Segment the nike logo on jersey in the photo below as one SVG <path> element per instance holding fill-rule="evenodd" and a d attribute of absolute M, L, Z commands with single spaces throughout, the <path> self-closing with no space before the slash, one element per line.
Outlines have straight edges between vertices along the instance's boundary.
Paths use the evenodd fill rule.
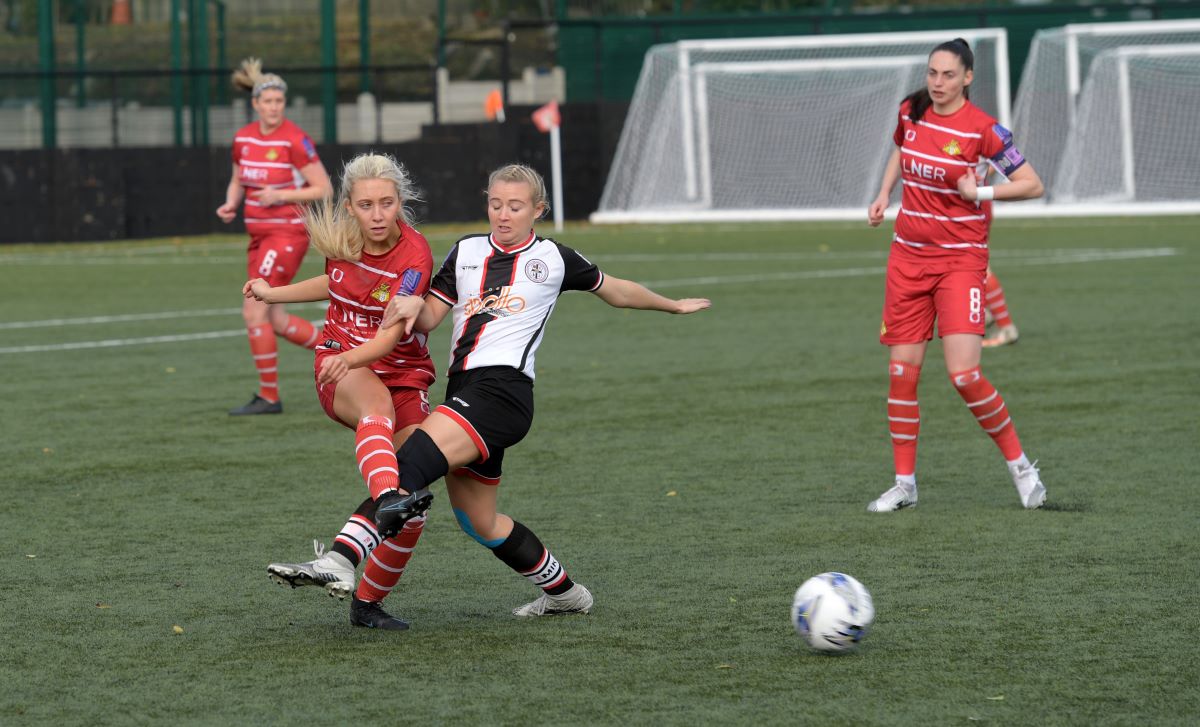
<path fill-rule="evenodd" d="M 452 397 L 453 401 L 457 402 L 464 407 L 469 408 L 470 404 L 458 397 Z"/>

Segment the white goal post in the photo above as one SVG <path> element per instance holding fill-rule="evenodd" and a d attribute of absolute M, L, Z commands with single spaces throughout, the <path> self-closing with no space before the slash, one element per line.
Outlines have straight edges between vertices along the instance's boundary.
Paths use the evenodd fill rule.
<path fill-rule="evenodd" d="M 891 146 L 890 137 L 900 99 L 923 84 L 928 55 L 934 46 L 960 36 L 970 43 L 978 58 L 971 100 L 1006 124 L 1010 117 L 1007 35 L 1003 28 L 940 31 L 684 41 L 651 49 L 647 54 L 598 211 L 591 216 L 594 222 L 653 222 L 719 220 L 853 219 L 862 217 L 876 190 Z M 825 179 L 829 190 L 812 188 L 801 172 Z"/>
<path fill-rule="evenodd" d="M 1199 43 L 1200 39 L 1200 19 L 1076 24 L 1038 31 L 1033 41 L 1021 78 L 1013 115 L 1013 129 L 1019 147 L 1035 166 L 1050 193 L 1045 202 L 1056 203 L 1057 182 L 1063 161 L 1063 153 L 1078 117 L 1079 97 L 1094 64 L 1101 54 L 1125 46 L 1160 46 Z M 1043 201 L 1019 204 L 1023 208 L 1043 205 Z"/>
<path fill-rule="evenodd" d="M 1200 150 L 1190 130 L 1200 112 L 1200 43 L 1171 45 L 1123 46 L 1097 55 L 1078 99 L 1079 115 L 1065 146 L 1054 196 L 1064 204 L 1090 204 L 1101 207 L 1117 203 L 1154 203 L 1168 206 L 1177 212 L 1200 213 Z"/>

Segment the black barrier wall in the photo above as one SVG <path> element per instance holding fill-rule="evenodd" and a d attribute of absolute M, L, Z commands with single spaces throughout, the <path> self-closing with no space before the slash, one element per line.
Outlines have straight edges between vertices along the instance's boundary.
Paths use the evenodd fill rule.
<path fill-rule="evenodd" d="M 229 147 L 116 148 L 0 151 L 0 242 L 57 242 L 125 239 L 245 231 L 240 220 L 227 226 L 216 218 L 215 209 L 222 203 L 231 172 Z M 407 166 L 426 200 L 415 207 L 421 222 L 466 222 L 486 219 L 482 194 L 488 171 L 515 160 L 533 166 L 550 181 L 549 136 L 538 132 L 529 120 L 533 107 L 509 109 L 509 123 L 448 125 L 424 128 L 421 140 L 397 144 L 369 145 L 318 145 L 318 151 L 331 176 L 338 177 L 343 161 L 370 149 L 391 154 Z M 564 205 L 568 219 L 582 219 L 596 209 L 619 137 L 627 106 L 617 104 L 562 106 Z"/>

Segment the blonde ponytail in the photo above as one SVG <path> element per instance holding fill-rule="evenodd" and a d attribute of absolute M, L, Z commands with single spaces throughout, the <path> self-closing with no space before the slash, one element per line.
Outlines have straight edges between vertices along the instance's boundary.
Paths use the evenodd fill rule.
<path fill-rule="evenodd" d="M 287 85 L 281 77 L 275 74 L 270 74 L 262 72 L 262 61 L 257 58 L 251 57 L 243 60 L 239 66 L 232 74 L 232 80 L 234 87 L 250 92 L 255 99 L 266 89 L 275 88 L 286 94 L 287 90 Z"/>

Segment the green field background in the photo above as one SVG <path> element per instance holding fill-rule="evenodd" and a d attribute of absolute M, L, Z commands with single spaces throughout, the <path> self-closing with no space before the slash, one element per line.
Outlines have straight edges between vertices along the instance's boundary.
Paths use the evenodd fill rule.
<path fill-rule="evenodd" d="M 388 608 L 414 625 L 405 633 L 350 628 L 347 607 L 314 589 L 284 590 L 265 578 L 268 561 L 309 559 L 311 538 L 329 541 L 366 491 L 354 468 L 352 433 L 325 418 L 313 391 L 311 353 L 281 344 L 282 417 L 229 418 L 256 387 L 239 314 L 245 243 L 235 237 L 0 248 L 0 522 L 2 533 L 0 724 L 732 724 L 1195 724 L 1200 718 L 1200 518 L 1195 487 L 1200 474 L 1200 246 L 1196 218 L 999 221 L 993 235 L 993 260 L 1022 336 L 1018 345 L 984 352 L 983 369 L 1005 396 L 1029 457 L 1038 459 L 1050 498 L 1041 511 L 1023 511 L 999 454 L 950 386 L 935 342 L 921 384 L 920 507 L 882 516 L 864 506 L 892 483 L 886 416 L 886 350 L 877 343 L 888 232 L 847 224 L 570 228 L 557 239 L 584 252 L 610 274 L 642 281 L 670 296 L 710 296 L 713 309 L 688 317 L 612 309 L 588 293 L 564 295 L 537 356 L 537 411 L 532 433 L 506 457 L 500 507 L 532 528 L 597 599 L 592 615 L 524 621 L 510 615 L 534 590 L 456 528 L 440 485 L 425 535 Z M 806 578 L 829 569 L 851 573 L 872 590 L 878 618 L 858 653 L 841 658 L 810 653 L 793 633 L 788 614 L 793 591 Z M 429 228 L 437 261 L 466 229 Z M 440 372 L 445 368 L 448 339 L 443 329 L 430 342 Z M 152 343 L 140 338 L 212 336 Z M 320 306 L 294 309 L 318 320 Z M 303 275 L 321 271 L 311 254 Z"/>

